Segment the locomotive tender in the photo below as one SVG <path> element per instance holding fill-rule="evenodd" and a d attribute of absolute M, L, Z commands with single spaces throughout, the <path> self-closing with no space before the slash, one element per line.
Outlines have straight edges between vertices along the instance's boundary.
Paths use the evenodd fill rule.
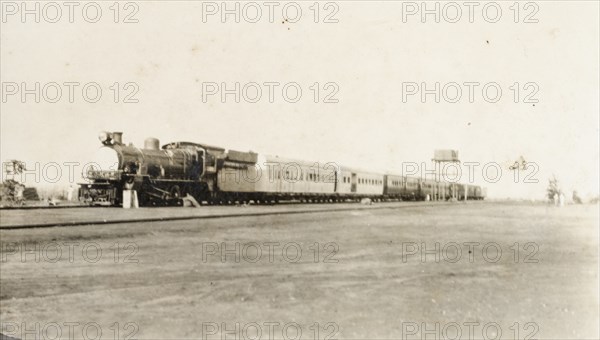
<path fill-rule="evenodd" d="M 147 138 L 142 149 L 122 143 L 122 132 L 101 132 L 99 138 L 103 145 L 98 152 L 96 161 L 91 163 L 86 174 L 88 183 L 81 183 L 80 194 L 81 199 L 93 205 L 122 205 L 123 190 L 137 190 L 140 205 L 177 205 L 182 203 L 182 196 L 191 195 L 200 203 L 219 204 L 243 203 L 252 201 L 256 203 L 275 203 L 281 200 L 299 200 L 305 202 L 337 202 L 367 198 L 375 200 L 395 199 L 406 200 L 422 200 L 435 195 L 440 199 L 465 199 L 485 199 L 485 189 L 475 185 L 451 183 L 390 174 L 382 174 L 354 169 L 331 163 L 322 164 L 259 154 L 252 152 L 243 152 L 190 142 L 173 142 L 159 148 L 159 141 L 154 138 Z"/>

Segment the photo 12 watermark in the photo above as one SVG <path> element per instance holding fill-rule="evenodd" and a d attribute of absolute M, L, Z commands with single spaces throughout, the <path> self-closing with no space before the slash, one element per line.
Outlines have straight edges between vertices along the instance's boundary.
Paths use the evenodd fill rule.
<path fill-rule="evenodd" d="M 401 251 L 402 263 L 418 261 L 421 263 L 479 263 L 483 262 L 488 263 L 497 263 L 501 261 L 503 257 L 509 261 L 516 263 L 536 264 L 541 262 L 538 256 L 540 248 L 536 242 L 515 242 L 512 244 L 500 244 L 496 242 L 479 242 L 475 241 L 461 242 L 454 241 L 450 242 L 401 242 Z"/>
<path fill-rule="evenodd" d="M 217 2 L 207 1 L 203 1 L 201 10 L 202 23 L 247 23 L 251 24 L 264 23 L 272 23 L 292 24 L 303 22 L 308 22 L 320 24 L 334 24 L 340 22 L 340 7 L 337 2 L 329 1 L 310 1 L 294 2 L 266 1 L 261 2 L 251 1 L 221 1 Z"/>
<path fill-rule="evenodd" d="M 139 325 L 134 322 L 129 322 L 121 320 L 110 323 L 103 323 L 92 321 L 73 321 L 33 322 L 20 322 L 3 320 L 0 324 L 0 332 L 5 336 L 21 339 L 68 340 L 123 340 L 136 339 L 139 331 Z"/>
<path fill-rule="evenodd" d="M 287 263 L 319 263 L 336 264 L 340 262 L 336 255 L 338 255 L 340 248 L 336 242 L 314 242 L 310 243 L 302 242 L 287 242 L 268 241 L 264 242 L 204 242 L 201 244 L 202 262 L 204 263 L 220 261 L 222 263 L 269 263 L 269 264 L 286 262 Z"/>
<path fill-rule="evenodd" d="M 331 340 L 336 339 L 340 331 L 339 325 L 335 322 L 314 322 L 307 324 L 290 321 L 286 322 L 280 321 L 227 322 L 206 321 L 201 324 L 200 340 L 222 340 L 226 339 L 247 340 L 273 340 L 277 339 L 292 340 Z"/>
<path fill-rule="evenodd" d="M 423 24 L 428 23 L 447 23 L 451 24 L 462 23 L 484 23 L 493 24 L 507 22 L 529 24 L 536 24 L 540 22 L 539 16 L 540 8 L 539 2 L 525 1 L 489 1 L 485 2 L 475 1 L 422 1 L 418 2 L 408 1 L 402 1 L 401 15 L 402 19 L 402 23 L 419 23 Z"/>
<path fill-rule="evenodd" d="M 52 82 L 35 82 L 31 83 L 23 82 L 2 82 L 1 87 L 1 93 L 2 103 L 9 103 L 13 102 L 25 104 L 28 103 L 42 103 L 46 104 L 63 103 L 88 103 L 92 104 L 97 103 L 123 103 L 128 104 L 139 103 L 139 96 L 140 86 L 135 82 L 116 82 L 102 85 L 96 82 L 79 82 L 75 81 L 61 82 Z"/>
<path fill-rule="evenodd" d="M 333 104 L 339 103 L 338 94 L 340 90 L 340 86 L 335 82 L 328 81 L 302 85 L 294 81 L 285 82 L 271 81 L 254 82 L 252 81 L 243 83 L 237 82 L 230 83 L 222 82 L 202 82 L 202 89 L 201 94 L 203 103 L 213 102 L 228 103 L 297 103 L 304 99 L 309 102 Z"/>
<path fill-rule="evenodd" d="M 539 103 L 538 94 L 540 90 L 540 86 L 535 82 L 528 81 L 524 82 L 514 82 L 509 85 L 501 85 L 500 83 L 493 81 L 483 83 L 478 81 L 448 82 L 443 83 L 439 82 L 419 82 L 412 81 L 408 82 L 402 82 L 402 103 L 416 102 L 425 103 L 497 103 L 501 101 L 503 96 L 514 103 L 533 104 Z"/>
<path fill-rule="evenodd" d="M 139 249 L 138 243 L 132 242 L 121 243 L 117 242 L 102 244 L 97 242 L 55 241 L 50 242 L 36 242 L 32 243 L 16 242 L 0 242 L 0 263 L 11 263 L 15 262 L 24 263 L 62 263 L 81 264 L 81 262 L 92 263 L 98 263 L 104 259 L 103 262 L 129 264 L 137 264 L 140 262 L 137 256 Z"/>
<path fill-rule="evenodd" d="M 498 340 L 502 339 L 521 340 L 533 340 L 539 331 L 539 325 L 535 322 L 514 322 L 513 324 L 504 326 L 497 322 L 480 322 L 476 321 L 456 322 L 419 322 L 407 321 L 401 323 L 401 340 L 421 340 L 425 339 L 432 340 Z"/>
<path fill-rule="evenodd" d="M 0 1 L 1 19 L 3 24 L 11 23 L 32 24 L 48 23 L 46 24 L 81 23 L 93 24 L 107 22 L 121 24 L 135 24 L 140 22 L 140 3 L 133 1 L 17 1 Z"/>

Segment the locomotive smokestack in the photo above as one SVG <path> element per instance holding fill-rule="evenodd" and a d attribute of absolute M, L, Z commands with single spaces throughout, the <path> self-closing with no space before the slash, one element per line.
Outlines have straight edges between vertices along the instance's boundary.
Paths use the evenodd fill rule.
<path fill-rule="evenodd" d="M 144 143 L 144 149 L 159 150 L 159 144 L 160 144 L 158 139 L 150 137 L 151 138 L 147 138 Z"/>
<path fill-rule="evenodd" d="M 112 137 L 115 144 L 122 144 L 122 137 L 123 133 L 121 132 L 114 132 L 112 133 L 113 137 Z"/>

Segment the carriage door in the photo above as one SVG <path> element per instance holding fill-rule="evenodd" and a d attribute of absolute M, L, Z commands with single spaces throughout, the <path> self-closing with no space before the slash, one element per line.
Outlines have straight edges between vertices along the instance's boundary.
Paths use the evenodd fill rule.
<path fill-rule="evenodd" d="M 340 176 L 339 169 L 335 168 L 334 168 L 333 172 L 334 188 L 333 192 L 336 193 L 340 192 L 339 191 L 339 187 L 338 180 Z"/>
<path fill-rule="evenodd" d="M 356 173 L 352 173 L 351 176 L 351 192 L 354 193 L 357 191 L 357 177 Z"/>

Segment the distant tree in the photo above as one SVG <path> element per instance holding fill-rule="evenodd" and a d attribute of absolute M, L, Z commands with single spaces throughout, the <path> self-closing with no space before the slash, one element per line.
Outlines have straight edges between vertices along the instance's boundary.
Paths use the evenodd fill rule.
<path fill-rule="evenodd" d="M 579 196 L 577 192 L 578 191 L 573 191 L 572 198 L 573 202 L 576 204 L 581 204 L 583 203 L 581 198 Z"/>
<path fill-rule="evenodd" d="M 24 190 L 23 195 L 26 200 L 32 200 L 36 201 L 40 199 L 36 188 L 32 187 L 26 187 Z"/>
<path fill-rule="evenodd" d="M 2 200 L 8 201 L 10 203 L 19 205 L 23 204 L 24 200 L 23 191 L 24 193 L 25 186 L 18 182 L 12 179 L 8 179 L 3 183 L 2 188 L 2 192 L 1 196 Z"/>

